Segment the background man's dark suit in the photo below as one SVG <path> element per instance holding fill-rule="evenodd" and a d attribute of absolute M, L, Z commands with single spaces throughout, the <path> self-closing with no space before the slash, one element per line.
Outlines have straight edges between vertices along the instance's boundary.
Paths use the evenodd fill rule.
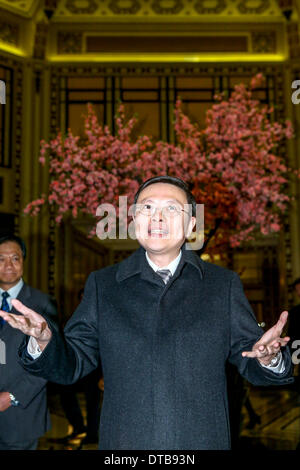
<path fill-rule="evenodd" d="M 291 360 L 287 348 L 282 349 L 286 367 L 285 372 L 277 374 L 261 366 L 256 359 L 242 357 L 242 351 L 249 351 L 264 331 L 258 326 L 239 279 L 235 273 L 203 261 L 191 251 L 182 250 L 182 257 L 174 275 L 166 286 L 147 262 L 144 249 L 140 248 L 125 261 L 90 274 L 86 285 L 83 300 L 67 324 L 65 330 L 66 343 L 52 324 L 52 337 L 39 359 L 33 360 L 27 355 L 26 341 L 21 345 L 20 354 L 23 365 L 30 373 L 39 374 L 50 381 L 68 384 L 75 381 L 95 369 L 101 356 L 105 387 L 100 426 L 100 449 L 229 449 L 230 443 L 225 366 L 227 359 L 236 366 L 244 378 L 257 385 L 278 385 L 291 382 Z"/>
<path fill-rule="evenodd" d="M 10 406 L 7 410 L 0 413 L 0 450 L 4 444 L 5 449 L 26 442 L 33 441 L 43 435 L 50 428 L 50 418 L 47 407 L 46 385 L 47 381 L 43 378 L 34 376 L 24 370 L 18 360 L 18 348 L 24 337 L 24 334 L 5 323 L 0 330 L 0 338 L 5 342 L 6 352 L 6 364 L 0 364 L 0 391 L 8 391 L 13 394 L 20 403 L 17 407 Z M 24 284 L 17 298 L 47 318 L 52 318 L 52 322 L 57 315 L 57 311 L 54 301 L 47 295 L 35 289 L 24 283 Z M 18 313 L 15 309 L 11 309 L 13 313 Z"/>

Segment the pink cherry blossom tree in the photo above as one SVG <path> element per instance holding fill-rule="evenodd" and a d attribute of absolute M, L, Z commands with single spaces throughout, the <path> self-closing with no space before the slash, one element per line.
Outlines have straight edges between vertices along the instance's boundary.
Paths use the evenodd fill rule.
<path fill-rule="evenodd" d="M 253 78 L 248 87 L 243 84 L 237 85 L 228 100 L 221 95 L 215 96 L 216 102 L 207 112 L 205 129 L 201 129 L 182 112 L 181 101 L 176 102 L 175 121 L 176 145 L 161 141 L 155 142 L 151 137 L 143 136 L 133 139 L 131 133 L 138 119 L 133 118 L 126 122 L 124 108 L 121 103 L 116 120 L 116 134 L 112 134 L 108 127 L 100 125 L 92 106 L 88 104 L 88 111 L 85 120 L 85 140 L 81 141 L 69 131 L 65 139 L 59 131 L 56 138 L 49 142 L 41 141 L 40 161 L 43 165 L 48 158 L 50 175 L 49 193 L 28 204 L 24 210 L 25 214 L 36 215 L 45 204 L 55 204 L 58 224 L 67 212 L 74 217 L 85 213 L 95 217 L 98 204 L 113 203 L 118 211 L 118 196 L 128 195 L 129 205 L 133 203 L 134 194 L 143 181 L 153 176 L 166 174 L 180 177 L 189 183 L 198 203 L 205 203 L 205 251 L 210 254 L 225 252 L 226 247 L 236 247 L 260 233 L 264 235 L 280 230 L 282 217 L 288 209 L 290 203 L 289 184 L 291 178 L 300 176 L 299 171 L 289 167 L 279 152 L 281 144 L 293 135 L 290 122 L 281 123 L 270 120 L 273 110 L 253 98 L 253 90 L 263 79 L 261 73 Z"/>

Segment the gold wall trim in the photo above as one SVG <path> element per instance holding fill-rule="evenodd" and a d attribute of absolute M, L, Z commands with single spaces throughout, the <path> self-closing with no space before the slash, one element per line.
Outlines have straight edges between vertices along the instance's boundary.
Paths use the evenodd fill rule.
<path fill-rule="evenodd" d="M 206 62 L 215 63 L 241 63 L 245 62 L 262 63 L 283 62 L 287 60 L 286 55 L 266 54 L 247 54 L 243 53 L 217 54 L 191 54 L 187 53 L 183 54 L 171 54 L 167 53 L 153 54 L 128 54 L 95 54 L 73 55 L 72 56 L 65 54 L 48 56 L 49 62 L 54 63 L 69 63 L 69 65 L 77 63 L 109 63 L 113 64 L 121 62 L 124 63 L 166 63 L 208 63 Z"/>

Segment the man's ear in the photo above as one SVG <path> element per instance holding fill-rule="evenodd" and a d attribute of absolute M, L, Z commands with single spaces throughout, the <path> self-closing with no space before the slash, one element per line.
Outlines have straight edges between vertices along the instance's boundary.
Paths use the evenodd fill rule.
<path fill-rule="evenodd" d="M 186 238 L 189 238 L 196 224 L 196 217 L 192 216 L 189 221 L 187 226 L 186 233 Z"/>

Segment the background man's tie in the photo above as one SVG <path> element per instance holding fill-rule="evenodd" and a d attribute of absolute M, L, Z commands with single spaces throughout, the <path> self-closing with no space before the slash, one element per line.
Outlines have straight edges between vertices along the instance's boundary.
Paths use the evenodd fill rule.
<path fill-rule="evenodd" d="M 157 270 L 156 272 L 163 280 L 166 285 L 168 281 L 169 281 L 172 276 L 172 274 L 170 270 L 166 269 L 159 269 L 161 270 Z"/>
<path fill-rule="evenodd" d="M 7 299 L 10 295 L 9 293 L 5 291 L 5 292 L 2 293 L 2 303 L 0 309 L 6 312 L 9 312 L 10 310 L 10 308 Z M 5 322 L 1 316 L 0 319 L 0 326 L 2 326 Z"/>

